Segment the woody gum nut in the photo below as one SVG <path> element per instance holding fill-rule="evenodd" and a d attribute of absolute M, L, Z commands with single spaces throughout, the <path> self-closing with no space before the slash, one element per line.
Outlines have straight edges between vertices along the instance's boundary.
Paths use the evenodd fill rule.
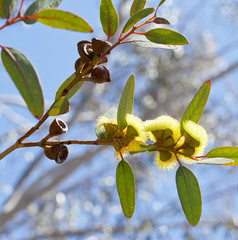
<path fill-rule="evenodd" d="M 81 58 L 84 63 L 89 62 L 92 60 L 94 55 L 91 42 L 87 41 L 82 41 L 77 44 L 79 54 Z"/>
<path fill-rule="evenodd" d="M 68 153 L 68 149 L 67 146 L 62 146 L 60 150 L 58 151 L 55 161 L 57 164 L 61 164 L 67 159 L 69 151 Z"/>
<path fill-rule="evenodd" d="M 49 130 L 50 135 L 55 136 L 60 135 L 67 132 L 68 131 L 68 127 L 66 123 L 62 120 L 59 118 L 55 118 L 53 122 L 51 124 Z"/>
<path fill-rule="evenodd" d="M 50 159 L 55 160 L 57 157 L 58 152 L 59 152 L 62 147 L 62 145 L 58 144 L 56 145 L 54 145 L 49 148 L 50 149 L 45 149 L 44 152 L 46 157 L 48 157 Z"/>
<path fill-rule="evenodd" d="M 96 38 L 93 38 L 92 41 L 92 45 L 93 51 L 96 55 L 101 56 L 113 45 L 110 42 L 101 40 Z"/>
<path fill-rule="evenodd" d="M 110 73 L 107 67 L 103 65 L 102 66 L 98 66 L 96 67 L 92 70 L 91 75 L 96 81 L 96 83 L 98 83 L 111 82 Z"/>

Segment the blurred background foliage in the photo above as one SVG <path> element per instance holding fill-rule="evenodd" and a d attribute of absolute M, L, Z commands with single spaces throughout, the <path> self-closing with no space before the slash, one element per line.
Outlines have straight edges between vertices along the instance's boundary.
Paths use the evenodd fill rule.
<path fill-rule="evenodd" d="M 202 221 L 195 227 L 190 226 L 182 212 L 175 184 L 175 169 L 168 172 L 160 171 L 153 163 L 153 154 L 138 154 L 127 158 L 134 171 L 136 182 L 136 209 L 132 219 L 126 219 L 122 213 L 115 183 L 115 176 L 117 161 L 111 148 L 92 146 L 73 146 L 69 147 L 70 157 L 64 164 L 59 166 L 45 157 L 41 149 L 21 149 L 12 153 L 0 162 L 1 175 L 0 180 L 1 205 L 0 220 L 0 239 L 149 239 L 238 239 L 238 197 L 237 168 L 233 167 L 193 165 L 189 166 L 197 176 L 201 189 L 203 201 Z M 104 113 L 111 107 L 117 107 L 121 93 L 129 76 L 134 72 L 136 81 L 134 114 L 145 120 L 165 114 L 175 117 L 179 120 L 196 91 L 207 80 L 212 79 L 211 94 L 200 123 L 209 133 L 209 149 L 216 146 L 238 145 L 237 131 L 238 71 L 238 27 L 238 4 L 236 0 L 182 1 L 167 0 L 165 4 L 160 8 L 159 15 L 169 20 L 171 24 L 171 29 L 178 31 L 187 37 L 189 45 L 172 50 L 138 48 L 132 45 L 123 44 L 115 49 L 109 57 L 108 67 L 111 73 L 112 83 L 100 85 L 86 83 L 71 101 L 71 111 L 61 117 L 69 124 L 69 131 L 62 139 L 96 140 L 95 130 L 96 118 Z M 105 38 L 100 27 L 99 16 L 100 1 L 90 0 L 86 1 L 62 1 L 59 8 L 73 12 L 86 19 L 96 31 L 92 34 L 81 34 L 52 29 L 36 24 L 29 27 L 23 24 L 12 26 L 1 32 L 4 44 L 18 49 L 25 53 L 32 61 L 39 73 L 48 106 L 52 101 L 57 88 L 74 70 L 74 61 L 78 58 L 76 47 L 78 41 L 95 37 Z M 2 151 L 24 133 L 36 121 L 31 116 L 13 85 L 9 85 L 10 79 L 1 65 L 0 70 L 0 79 L 4 81 L 0 96 L 0 117 L 2 125 L 0 142 Z M 118 11 L 122 28 L 129 15 L 131 0 L 114 1 Z M 46 135 L 52 118 L 43 125 L 42 129 L 29 140 L 40 139 Z M 147 1 L 147 6 L 156 7 L 158 1 Z M 25 8 L 33 1 L 25 1 Z"/>

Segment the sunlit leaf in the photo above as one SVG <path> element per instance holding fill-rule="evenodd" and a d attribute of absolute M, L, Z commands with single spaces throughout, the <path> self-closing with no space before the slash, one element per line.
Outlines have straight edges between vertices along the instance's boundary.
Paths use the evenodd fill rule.
<path fill-rule="evenodd" d="M 155 28 L 157 29 L 153 29 L 145 33 L 146 38 L 151 41 L 158 44 L 175 45 L 184 45 L 188 44 L 188 42 L 186 38 L 184 36 L 177 32 L 173 31 L 169 29 L 159 28 Z"/>
<path fill-rule="evenodd" d="M 28 58 L 24 54 L 17 50 L 12 48 L 3 48 L 1 55 L 2 61 L 7 71 L 18 89 L 25 101 L 28 107 L 31 112 L 35 117 L 40 118 L 44 111 L 44 100 L 42 91 L 37 74 L 33 66 Z"/>
<path fill-rule="evenodd" d="M 144 8 L 145 4 L 146 4 L 146 0 L 134 0 L 131 7 L 130 12 L 130 16 L 132 16 L 137 12 Z"/>
<path fill-rule="evenodd" d="M 17 0 L 0 0 L 0 17 L 3 18 L 9 18 L 15 9 L 17 4 Z"/>
<path fill-rule="evenodd" d="M 218 165 L 225 165 L 231 163 L 235 162 L 234 161 L 233 159 L 225 158 L 211 158 L 207 159 L 204 159 L 196 162 L 199 164 L 203 164 Z"/>
<path fill-rule="evenodd" d="M 120 161 L 117 167 L 116 173 L 116 177 L 117 189 L 119 196 L 122 209 L 126 217 L 131 218 L 133 215 L 135 207 L 135 184 L 133 172 L 129 163 L 124 160 Z"/>
<path fill-rule="evenodd" d="M 209 158 L 227 158 L 235 160 L 233 161 L 235 162 L 224 164 L 226 165 L 237 166 L 238 164 L 238 147 L 218 147 L 209 151 L 206 156 Z"/>
<path fill-rule="evenodd" d="M 119 24 L 119 22 L 118 15 L 114 6 L 111 0 L 103 0 L 101 1 L 100 10 L 100 19 L 103 29 L 103 30 L 105 33 L 109 38 L 115 34 L 118 28 Z"/>
<path fill-rule="evenodd" d="M 167 0 L 161 0 L 158 6 L 159 7 L 163 4 L 165 4 L 163 3 Z"/>
<path fill-rule="evenodd" d="M 146 48 L 157 48 L 166 49 L 170 50 L 177 49 L 178 46 L 173 45 L 169 45 L 157 44 L 150 41 L 144 36 L 142 35 L 139 36 L 135 36 L 127 41 L 125 42 L 130 43 L 136 46 Z"/>
<path fill-rule="evenodd" d="M 130 154 L 134 154 L 147 151 L 155 147 L 153 146 L 155 145 L 148 145 L 142 141 L 136 140 L 134 140 L 130 142 L 128 146 L 128 152 L 129 150 Z"/>
<path fill-rule="evenodd" d="M 28 8 L 25 13 L 24 16 L 29 16 L 33 15 L 39 11 L 43 9 L 53 8 L 57 8 L 59 6 L 62 1 L 63 0 L 38 0 L 34 2 L 28 7 Z M 23 21 L 27 24 L 32 24 L 36 22 L 36 20 L 32 19 L 27 19 Z"/>
<path fill-rule="evenodd" d="M 124 27 L 122 32 L 124 33 L 128 31 L 131 28 L 138 22 L 142 19 L 146 17 L 155 11 L 155 9 L 153 8 L 145 8 L 147 9 L 143 9 L 135 13 L 127 22 Z"/>
<path fill-rule="evenodd" d="M 122 94 L 119 105 L 118 109 L 117 118 L 118 127 L 122 130 L 127 127 L 127 123 L 125 118 L 126 116 L 126 114 L 131 114 L 133 109 L 134 97 L 135 80 L 134 75 L 131 75 L 127 82 Z"/>
<path fill-rule="evenodd" d="M 69 78 L 65 80 L 59 88 L 56 93 L 55 99 L 59 98 L 66 87 L 70 85 L 70 83 L 74 80 L 76 76 L 75 77 L 75 73 L 73 74 L 69 77 Z M 82 86 L 84 82 L 85 81 L 80 81 L 72 88 L 71 89 L 65 96 L 67 99 L 70 99 Z"/>
<path fill-rule="evenodd" d="M 91 32 L 93 31 L 91 27 L 85 20 L 78 16 L 72 13 L 56 9 L 43 9 L 31 17 L 41 23 L 51 27 L 56 28 L 71 30 L 81 32 Z"/>
<path fill-rule="evenodd" d="M 200 190 L 198 182 L 195 176 L 194 175 L 188 168 L 180 166 L 177 171 L 176 174 L 176 181 L 177 189 L 181 204 L 185 215 L 189 223 L 193 226 L 197 225 L 200 219 L 201 215 L 202 207 L 202 203 Z"/>
<path fill-rule="evenodd" d="M 211 83 L 210 81 L 206 81 L 201 87 L 196 94 L 188 106 L 183 115 L 181 121 L 181 133 L 183 133 L 183 122 L 187 120 L 190 120 L 196 123 L 198 122 L 201 116 L 208 99 L 210 92 L 211 87 Z"/>
<path fill-rule="evenodd" d="M 70 105 L 68 99 L 64 97 L 60 97 L 58 100 L 53 103 L 51 107 L 49 112 L 49 116 L 56 116 L 67 113 L 69 111 L 70 107 Z"/>

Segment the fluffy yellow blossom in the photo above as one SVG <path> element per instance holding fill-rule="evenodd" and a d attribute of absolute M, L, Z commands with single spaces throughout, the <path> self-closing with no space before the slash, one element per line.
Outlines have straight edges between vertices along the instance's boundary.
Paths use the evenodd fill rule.
<path fill-rule="evenodd" d="M 97 120 L 98 124 L 96 126 L 96 131 L 97 135 L 100 140 L 104 140 L 110 142 L 115 142 L 114 146 L 115 150 L 116 150 L 115 155 L 118 159 L 121 159 L 120 151 L 123 157 L 127 156 L 127 145 L 133 140 L 139 140 L 145 142 L 146 142 L 148 138 L 146 133 L 143 128 L 143 122 L 140 118 L 136 116 L 131 114 L 126 114 L 126 120 L 128 125 L 122 132 L 118 127 L 117 121 L 116 117 L 110 119 L 104 116 L 100 116 Z"/>
<path fill-rule="evenodd" d="M 204 128 L 201 126 L 192 121 L 185 121 L 183 124 L 185 141 L 183 145 L 184 146 L 180 151 L 185 154 L 189 156 L 199 156 L 204 154 L 205 147 L 207 146 L 208 138 L 207 134 Z M 179 159 L 185 163 L 194 163 L 195 161 L 190 158 L 183 155 L 179 154 Z"/>
<path fill-rule="evenodd" d="M 170 170 L 174 168 L 177 164 L 178 162 L 174 154 L 175 153 L 167 152 L 160 151 L 155 154 L 155 162 L 154 162 L 160 170 Z M 162 161 L 163 157 L 163 155 L 168 155 L 169 153 L 170 157 L 168 160 L 164 161 Z"/>
<path fill-rule="evenodd" d="M 172 136 L 174 140 L 176 143 L 180 136 L 180 123 L 175 119 L 169 116 L 165 115 L 164 115 L 152 120 L 148 120 L 144 122 L 144 127 L 145 131 L 151 132 L 152 134 L 148 137 L 152 138 L 150 139 L 156 142 L 157 140 L 156 135 L 155 137 L 157 131 L 169 129 L 171 132 L 172 130 Z"/>

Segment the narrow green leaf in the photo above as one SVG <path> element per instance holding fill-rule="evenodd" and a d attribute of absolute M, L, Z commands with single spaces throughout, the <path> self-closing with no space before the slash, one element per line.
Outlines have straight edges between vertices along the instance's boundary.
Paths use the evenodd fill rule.
<path fill-rule="evenodd" d="M 130 142 L 128 146 L 128 150 L 130 154 L 134 154 L 147 151 L 155 147 L 153 146 L 155 145 L 148 145 L 142 141 L 134 140 Z"/>
<path fill-rule="evenodd" d="M 119 22 L 118 15 L 114 6 L 111 0 L 101 0 L 100 11 L 100 19 L 103 29 L 103 30 L 108 37 L 109 38 L 115 34 L 118 28 L 119 24 Z"/>
<path fill-rule="evenodd" d="M 146 17 L 155 11 L 155 9 L 153 8 L 145 8 L 147 9 L 143 9 L 135 13 L 127 22 L 124 27 L 122 32 L 124 33 L 128 31 L 131 28 L 138 22 L 142 19 Z"/>
<path fill-rule="evenodd" d="M 127 127 L 127 123 L 125 118 L 126 116 L 126 114 L 131 114 L 133 109 L 134 96 L 135 80 L 135 79 L 134 75 L 131 75 L 127 82 L 122 94 L 119 105 L 117 115 L 118 128 L 122 130 Z"/>
<path fill-rule="evenodd" d="M 116 177 L 117 189 L 119 196 L 122 209 L 126 217 L 131 218 L 133 215 L 135 207 L 135 184 L 133 172 L 129 163 L 124 160 L 120 161 L 117 167 L 116 173 Z"/>
<path fill-rule="evenodd" d="M 211 83 L 210 81 L 206 81 L 201 87 L 196 94 L 188 106 L 183 115 L 181 121 L 181 133 L 183 133 L 183 122 L 186 120 L 190 120 L 196 123 L 198 122 L 201 116 L 208 99 L 210 92 L 211 87 Z"/>
<path fill-rule="evenodd" d="M 15 9 L 17 4 L 17 0 L 0 0 L 0 17 L 3 18 L 9 18 Z"/>
<path fill-rule="evenodd" d="M 55 99 L 59 98 L 62 93 L 66 87 L 70 85 L 70 84 L 75 78 L 75 73 L 73 74 L 67 79 L 66 79 L 56 92 Z M 82 86 L 84 82 L 85 81 L 80 81 L 64 96 L 68 99 L 70 99 Z"/>
<path fill-rule="evenodd" d="M 161 0 L 158 6 L 159 7 L 163 4 L 165 4 L 163 3 L 167 0 Z"/>
<path fill-rule="evenodd" d="M 24 54 L 17 50 L 12 48 L 3 48 L 1 55 L 2 61 L 8 73 L 24 99 L 28 107 L 28 108 L 35 117 L 40 118 L 44 111 L 44 100 L 43 95 L 38 76 L 33 66 L 30 61 Z"/>
<path fill-rule="evenodd" d="M 177 46 L 173 45 L 169 45 L 157 44 L 150 41 L 144 36 L 142 35 L 138 36 L 140 37 L 136 36 L 135 38 L 135 36 L 127 41 L 125 42 L 130 43 L 138 47 L 149 48 L 157 48 L 166 49 L 170 50 L 177 49 Z"/>
<path fill-rule="evenodd" d="M 67 113 L 69 111 L 70 107 L 70 105 L 68 99 L 65 97 L 60 97 L 58 100 L 53 103 L 51 107 L 49 112 L 49 116 L 56 116 Z"/>
<path fill-rule="evenodd" d="M 218 147 L 213 149 L 208 152 L 206 156 L 209 158 L 228 158 L 234 160 L 234 162 L 226 164 L 223 165 L 236 166 L 238 165 L 238 147 L 234 147 L 230 146 L 232 147 Z"/>
<path fill-rule="evenodd" d="M 196 162 L 199 164 L 203 164 L 218 165 L 225 165 L 231 163 L 235 162 L 234 161 L 233 159 L 225 158 L 211 158 L 207 159 L 204 159 Z"/>
<path fill-rule="evenodd" d="M 173 31 L 169 29 L 159 28 L 155 28 L 157 29 L 153 29 L 145 33 L 146 38 L 152 42 L 159 44 L 176 45 L 184 45 L 188 44 L 188 42 L 186 38 L 184 36 L 177 32 Z"/>
<path fill-rule="evenodd" d="M 199 221 L 201 216 L 202 206 L 201 194 L 198 182 L 195 176 L 194 175 L 188 168 L 180 166 L 177 171 L 176 174 L 176 181 L 177 189 L 181 204 L 185 215 L 189 223 L 193 226 L 197 225 Z"/>
<path fill-rule="evenodd" d="M 25 16 L 29 16 L 33 15 L 39 11 L 43 9 L 53 8 L 57 8 L 60 4 L 63 1 L 61 0 L 38 0 L 34 2 L 33 2 L 26 11 L 24 15 Z M 32 24 L 36 22 L 34 19 L 27 19 L 23 21 L 27 24 Z"/>
<path fill-rule="evenodd" d="M 132 16 L 137 12 L 144 8 L 145 4 L 146 4 L 146 0 L 134 0 L 131 7 L 130 12 L 130 16 Z"/>
<path fill-rule="evenodd" d="M 91 27 L 85 20 L 78 16 L 72 13 L 56 9 L 43 9 L 31 17 L 41 23 L 54 28 L 66 29 L 69 30 L 81 32 L 92 32 L 93 30 Z"/>

